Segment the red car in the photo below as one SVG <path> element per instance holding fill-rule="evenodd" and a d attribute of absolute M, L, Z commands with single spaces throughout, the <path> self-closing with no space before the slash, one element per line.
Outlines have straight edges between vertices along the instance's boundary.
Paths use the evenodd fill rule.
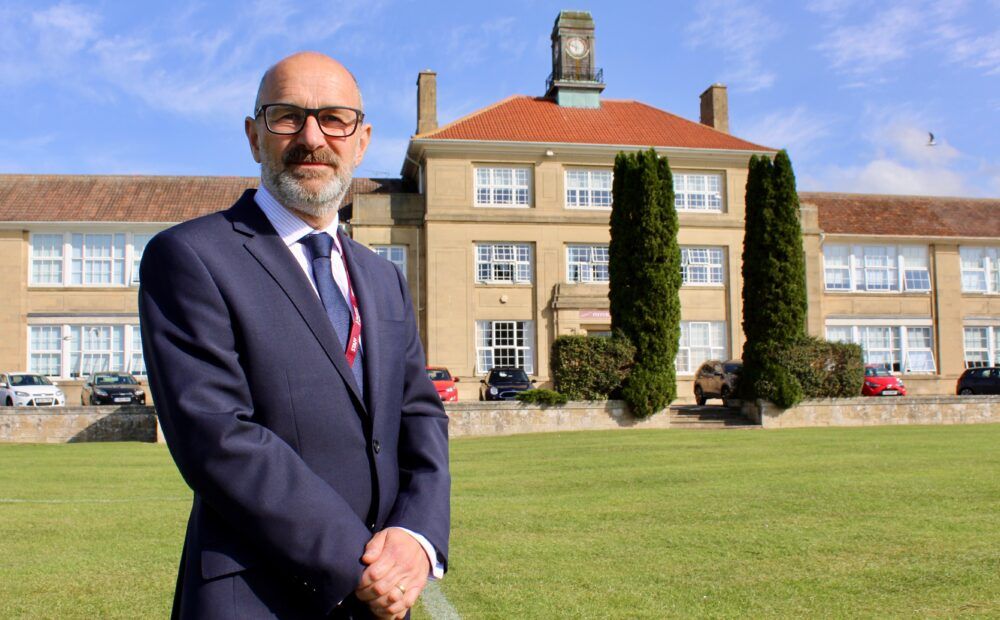
<path fill-rule="evenodd" d="M 451 376 L 450 372 L 444 367 L 428 367 L 426 369 L 428 376 L 434 384 L 439 396 L 443 402 L 458 402 L 458 393 L 455 384 L 460 379 Z"/>
<path fill-rule="evenodd" d="M 862 395 L 867 396 L 906 396 L 906 389 L 904 383 L 886 368 L 870 365 L 865 366 L 865 376 L 862 391 Z"/>

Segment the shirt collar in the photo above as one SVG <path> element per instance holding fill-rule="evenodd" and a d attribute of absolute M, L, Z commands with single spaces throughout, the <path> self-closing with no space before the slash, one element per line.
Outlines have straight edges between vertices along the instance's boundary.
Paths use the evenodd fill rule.
<path fill-rule="evenodd" d="M 334 238 L 334 246 L 337 252 L 341 254 L 340 241 L 338 236 L 339 222 L 339 214 L 336 214 L 330 225 L 321 230 L 314 229 L 297 216 L 294 212 L 282 205 L 261 183 L 255 194 L 254 199 L 285 244 L 290 248 L 298 243 L 301 238 L 314 232 L 326 232 Z"/>

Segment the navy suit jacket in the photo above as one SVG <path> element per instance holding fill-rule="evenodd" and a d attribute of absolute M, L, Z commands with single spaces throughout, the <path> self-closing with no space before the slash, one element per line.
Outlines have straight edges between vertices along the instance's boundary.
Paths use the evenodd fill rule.
<path fill-rule="evenodd" d="M 429 378 L 406 283 L 396 267 L 341 233 L 341 241 L 362 315 L 365 388 L 361 398 L 339 340 L 308 278 L 255 202 L 251 189 L 230 209 L 183 223 L 157 234 L 146 247 L 141 264 L 139 302 L 144 352 L 152 394 L 170 452 L 194 494 L 174 602 L 175 618 L 323 617 L 342 601 L 363 618 L 366 610 L 351 596 L 365 567 L 359 560 L 373 532 L 395 525 L 425 535 L 446 563 L 449 529 L 449 478 L 446 415 Z"/>

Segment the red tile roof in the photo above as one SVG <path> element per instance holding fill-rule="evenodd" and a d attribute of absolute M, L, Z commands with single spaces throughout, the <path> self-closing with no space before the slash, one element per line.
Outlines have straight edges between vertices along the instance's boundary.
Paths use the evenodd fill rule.
<path fill-rule="evenodd" d="M 1000 199 L 859 194 L 799 192 L 800 203 L 817 206 L 819 227 L 827 234 L 881 235 L 890 236 L 987 237 L 1000 238 Z"/>
<path fill-rule="evenodd" d="M 551 99 L 518 95 L 513 96 L 430 132 L 419 134 L 414 138 L 510 142 L 598 144 L 759 151 L 772 151 L 776 149 L 755 144 L 703 125 L 636 101 L 602 99 L 600 108 L 593 109 L 561 107 Z"/>
<path fill-rule="evenodd" d="M 259 177 L 61 175 L 0 175 L 0 221 L 99 222 L 156 222 L 175 223 L 227 208 L 237 200 L 246 189 L 258 187 Z M 355 194 L 394 192 L 403 191 L 401 180 L 356 178 L 342 204 L 351 204 Z"/>

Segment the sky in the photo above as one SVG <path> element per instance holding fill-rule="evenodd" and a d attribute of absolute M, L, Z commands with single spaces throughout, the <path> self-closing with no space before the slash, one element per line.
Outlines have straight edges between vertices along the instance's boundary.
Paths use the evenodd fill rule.
<path fill-rule="evenodd" d="M 551 67 L 550 31 L 560 10 L 589 10 L 596 23 L 596 64 L 604 70 L 605 97 L 637 100 L 697 121 L 700 92 L 716 81 L 728 86 L 731 134 L 790 152 L 800 190 L 1000 197 L 1000 0 L 809 0 L 801 2 L 722 0 L 636 2 L 517 0 L 495 2 L 416 0 L 270 1 L 0 1 L 0 117 L 7 121 L 0 135 L 0 173 L 208 175 L 258 175 L 242 130 L 262 72 L 281 57 L 304 48 L 322 51 L 344 62 L 359 78 L 373 135 L 371 148 L 355 176 L 396 177 L 400 172 L 406 145 L 416 126 L 416 78 L 420 69 L 438 72 L 438 122 L 445 124 L 514 94 L 541 96 Z M 934 132 L 937 146 L 928 146 L 928 132 Z"/>

